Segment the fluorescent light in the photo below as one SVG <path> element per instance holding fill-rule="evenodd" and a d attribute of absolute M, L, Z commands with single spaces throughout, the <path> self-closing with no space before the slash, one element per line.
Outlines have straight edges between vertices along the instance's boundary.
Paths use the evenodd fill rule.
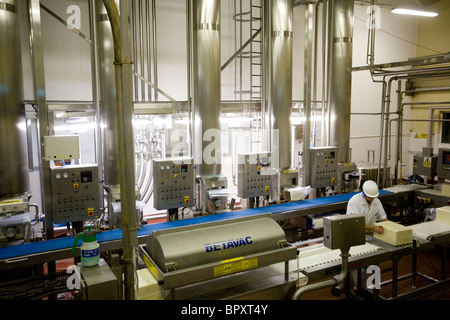
<path fill-rule="evenodd" d="M 412 15 L 430 17 L 435 17 L 439 14 L 435 12 L 423 11 L 407 9 L 396 8 L 391 11 L 392 13 L 399 14 Z"/>

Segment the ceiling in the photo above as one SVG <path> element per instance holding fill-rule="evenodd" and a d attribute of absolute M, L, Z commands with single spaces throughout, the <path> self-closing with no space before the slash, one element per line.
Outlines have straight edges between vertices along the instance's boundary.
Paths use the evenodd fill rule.
<path fill-rule="evenodd" d="M 398 6 L 403 3 L 411 4 L 416 6 L 425 8 L 429 8 L 436 5 L 441 2 L 447 2 L 449 1 L 441 0 L 390 0 L 375 0 L 375 5 L 377 5 L 389 7 L 394 8 Z M 368 3 L 369 5 L 371 2 L 371 0 L 356 0 L 356 2 Z"/>

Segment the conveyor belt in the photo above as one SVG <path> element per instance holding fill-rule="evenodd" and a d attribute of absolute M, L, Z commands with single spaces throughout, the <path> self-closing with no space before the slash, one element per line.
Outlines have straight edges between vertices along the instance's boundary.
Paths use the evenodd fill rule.
<path fill-rule="evenodd" d="M 300 266 L 300 271 L 310 268 L 315 267 L 329 263 L 342 261 L 341 254 L 341 250 L 332 250 L 327 248 L 323 246 L 323 247 L 316 248 L 308 251 L 300 252 L 299 256 Z M 379 247 L 370 243 L 365 243 L 367 244 L 351 247 L 349 252 L 352 259 L 361 255 L 374 252 L 380 249 Z"/>
<path fill-rule="evenodd" d="M 155 231 L 185 226 L 225 220 L 266 213 L 271 213 L 275 215 L 279 213 L 315 208 L 332 204 L 347 202 L 355 193 L 345 194 L 315 199 L 310 199 L 302 201 L 276 205 L 225 213 L 175 221 L 146 225 L 142 226 L 138 232 L 138 237 L 148 236 Z M 9 259 L 52 251 L 71 248 L 75 237 L 70 237 L 24 244 L 15 246 L 0 248 L 0 260 Z M 118 240 L 122 239 L 122 229 L 107 231 L 97 234 L 97 241 L 101 243 Z M 390 194 L 391 192 L 380 189 L 380 195 Z"/>

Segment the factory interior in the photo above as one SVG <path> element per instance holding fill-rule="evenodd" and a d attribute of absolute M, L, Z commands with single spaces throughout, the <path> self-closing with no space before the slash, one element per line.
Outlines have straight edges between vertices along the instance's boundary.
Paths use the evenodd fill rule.
<path fill-rule="evenodd" d="M 47 300 L 215 300 L 352 300 L 450 300 L 450 267 L 448 262 L 450 233 L 450 0 L 0 0 L 0 237 L 0 301 Z M 371 210 L 379 202 L 386 215 L 372 224 L 363 212 L 354 212 L 349 203 L 359 196 Z"/>

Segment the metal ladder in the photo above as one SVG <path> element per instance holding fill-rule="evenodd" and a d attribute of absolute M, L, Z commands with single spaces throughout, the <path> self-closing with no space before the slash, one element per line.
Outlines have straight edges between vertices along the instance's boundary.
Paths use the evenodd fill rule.
<path fill-rule="evenodd" d="M 262 97 L 262 32 L 250 43 L 247 50 L 242 52 L 236 59 L 235 76 L 235 92 L 236 100 L 244 101 L 242 100 L 259 101 Z M 244 43 L 261 29 L 262 25 L 262 14 L 263 16 L 262 0 L 235 0 L 235 12 L 234 17 L 236 34 L 239 30 L 239 35 L 236 35 L 236 45 L 237 49 L 243 46 Z M 248 80 L 248 87 L 244 87 L 245 85 L 244 80 Z M 242 73 L 246 73 L 246 78 Z M 239 94 L 239 99 L 236 98 Z"/>

